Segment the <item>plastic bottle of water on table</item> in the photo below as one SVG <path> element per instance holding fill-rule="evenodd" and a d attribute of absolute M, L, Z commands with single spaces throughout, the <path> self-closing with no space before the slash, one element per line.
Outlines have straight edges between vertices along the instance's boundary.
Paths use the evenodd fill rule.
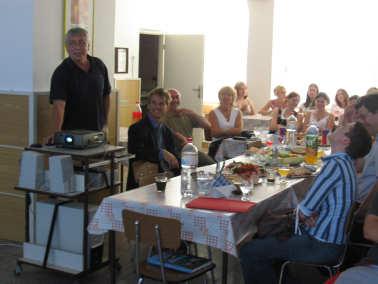
<path fill-rule="evenodd" d="M 195 173 L 197 171 L 198 163 L 198 150 L 196 146 L 192 142 L 192 138 L 187 138 L 188 142 L 183 148 L 181 154 L 181 194 L 185 197 L 190 197 L 194 195 L 195 188 L 195 182 L 192 173 Z"/>

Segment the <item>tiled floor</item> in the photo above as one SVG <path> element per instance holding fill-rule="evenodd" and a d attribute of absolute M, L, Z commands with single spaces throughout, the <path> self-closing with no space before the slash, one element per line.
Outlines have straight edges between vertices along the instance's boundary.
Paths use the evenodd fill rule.
<path fill-rule="evenodd" d="M 0 242 L 0 284 L 65 284 L 74 283 L 74 279 L 64 274 L 46 270 L 40 268 L 27 265 L 22 265 L 23 271 L 20 276 L 15 276 L 14 272 L 16 264 L 17 258 L 22 256 L 22 249 L 19 244 L 10 244 L 12 246 L 4 245 L 4 242 Z M 136 283 L 136 279 L 134 271 L 134 266 L 131 261 L 130 252 L 130 248 L 126 240 L 124 239 L 122 234 L 117 234 L 117 255 L 119 256 L 122 267 L 117 276 L 117 284 L 124 283 Z M 105 268 L 88 275 L 81 279 L 79 283 L 98 284 L 109 283 L 109 270 Z M 232 284 L 243 283 L 239 263 L 234 257 L 229 257 L 229 268 L 228 283 Z M 217 266 L 215 273 L 216 283 L 221 283 L 221 261 L 222 255 L 220 251 L 213 250 L 213 258 Z M 206 256 L 207 252 L 203 247 L 199 247 L 199 254 Z M 196 281 L 192 281 L 192 283 L 203 283 L 203 278 Z M 157 283 L 153 281 L 146 281 L 143 283 Z M 210 274 L 207 277 L 210 284 Z M 17 245 L 20 247 L 15 247 Z"/>

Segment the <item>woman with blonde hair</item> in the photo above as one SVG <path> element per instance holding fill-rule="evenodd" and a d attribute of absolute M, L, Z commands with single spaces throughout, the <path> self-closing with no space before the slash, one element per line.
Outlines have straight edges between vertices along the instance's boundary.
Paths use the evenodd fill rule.
<path fill-rule="evenodd" d="M 247 85 L 243 82 L 240 81 L 236 83 L 234 87 L 236 91 L 236 98 L 235 105 L 241 110 L 243 115 L 252 115 L 256 114 L 255 108 L 253 102 L 248 96 L 248 89 Z"/>
<path fill-rule="evenodd" d="M 259 113 L 263 115 L 267 115 L 271 114 L 272 110 L 276 108 L 281 109 L 285 107 L 286 107 L 286 91 L 285 87 L 279 85 L 275 87 L 274 92 L 274 93 L 277 98 L 275 99 L 270 100 L 260 109 Z"/>
<path fill-rule="evenodd" d="M 211 125 L 211 134 L 213 138 L 229 137 L 241 135 L 240 134 L 243 128 L 242 115 L 241 111 L 237 108 L 234 107 L 234 103 L 236 95 L 235 91 L 232 87 L 226 86 L 220 89 L 218 93 L 218 97 L 220 102 L 220 105 L 209 113 L 209 121 Z"/>

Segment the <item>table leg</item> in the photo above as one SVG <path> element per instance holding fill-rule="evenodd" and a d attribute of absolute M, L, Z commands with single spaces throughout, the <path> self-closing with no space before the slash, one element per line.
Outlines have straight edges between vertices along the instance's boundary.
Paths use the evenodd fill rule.
<path fill-rule="evenodd" d="M 109 252 L 110 270 L 110 282 L 111 284 L 115 284 L 116 282 L 116 263 L 115 244 L 115 232 L 112 230 L 110 230 L 109 233 Z"/>
<path fill-rule="evenodd" d="M 228 254 L 226 252 L 222 252 L 222 284 L 227 284 L 228 267 Z"/>

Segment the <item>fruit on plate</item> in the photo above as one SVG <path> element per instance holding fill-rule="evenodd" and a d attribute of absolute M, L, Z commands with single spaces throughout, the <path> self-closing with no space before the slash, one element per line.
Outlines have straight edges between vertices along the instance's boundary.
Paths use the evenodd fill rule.
<path fill-rule="evenodd" d="M 253 174 L 260 175 L 261 171 L 259 166 L 250 163 L 236 162 L 232 162 L 232 163 L 227 166 L 227 167 L 232 173 L 241 175 L 244 174 Z"/>

